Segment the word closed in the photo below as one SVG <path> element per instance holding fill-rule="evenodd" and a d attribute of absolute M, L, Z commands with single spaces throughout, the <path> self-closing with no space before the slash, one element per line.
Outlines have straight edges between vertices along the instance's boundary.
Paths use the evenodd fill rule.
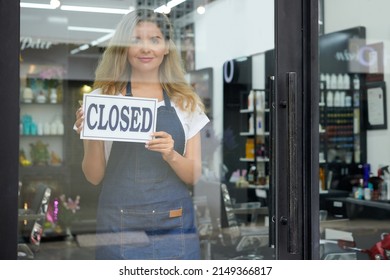
<path fill-rule="evenodd" d="M 125 96 L 98 95 L 90 94 L 85 94 L 83 100 L 83 108 L 85 117 L 82 131 L 80 135 L 81 139 L 103 140 L 133 142 L 145 142 L 151 139 L 151 133 L 155 132 L 156 127 L 157 105 L 157 99 L 131 97 Z"/>

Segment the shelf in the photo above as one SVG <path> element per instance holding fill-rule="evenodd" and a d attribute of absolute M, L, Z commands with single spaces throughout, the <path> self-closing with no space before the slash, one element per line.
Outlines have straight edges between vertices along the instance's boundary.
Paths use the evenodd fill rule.
<path fill-rule="evenodd" d="M 20 137 L 31 137 L 31 138 L 35 137 L 39 138 L 50 137 L 62 137 L 65 135 L 63 134 L 54 134 L 38 135 L 30 135 L 20 134 Z"/>
<path fill-rule="evenodd" d="M 240 113 L 252 113 L 255 111 L 252 109 L 242 109 L 241 108 Z M 257 112 L 269 112 L 269 109 L 265 109 L 263 110 L 257 110 Z"/>
<path fill-rule="evenodd" d="M 19 172 L 24 176 L 50 176 L 54 176 L 52 175 L 58 176 L 58 174 L 65 173 L 66 171 L 64 164 L 60 164 L 62 165 L 53 165 L 37 166 L 31 165 L 33 166 L 19 166 Z"/>
<path fill-rule="evenodd" d="M 250 184 L 245 188 L 259 189 L 263 189 L 268 190 L 269 188 L 269 184 L 263 185 L 258 185 Z"/>
<path fill-rule="evenodd" d="M 253 113 L 253 109 L 242 109 L 241 108 L 240 113 Z"/>
<path fill-rule="evenodd" d="M 44 102 L 45 103 L 32 102 L 28 103 L 30 102 L 22 102 L 24 101 L 20 102 L 20 105 L 32 106 L 36 105 L 41 106 L 50 106 L 61 105 L 62 107 L 63 103 L 58 103 L 60 102 L 56 103 Z"/>
<path fill-rule="evenodd" d="M 240 132 L 240 136 L 254 136 L 254 133 L 252 132 Z M 269 136 L 269 132 L 266 132 L 262 133 L 258 133 L 255 135 L 260 136 Z"/>
<path fill-rule="evenodd" d="M 256 160 L 257 162 L 269 162 L 269 158 L 259 157 L 257 157 Z M 243 162 L 254 162 L 255 160 L 254 158 L 240 158 L 240 161 Z"/>

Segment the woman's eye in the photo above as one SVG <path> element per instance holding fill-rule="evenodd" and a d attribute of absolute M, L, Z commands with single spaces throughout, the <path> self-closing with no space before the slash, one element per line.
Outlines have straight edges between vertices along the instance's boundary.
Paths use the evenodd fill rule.
<path fill-rule="evenodd" d="M 159 39 L 157 38 L 151 38 L 151 42 L 154 44 L 158 44 L 159 43 Z"/>

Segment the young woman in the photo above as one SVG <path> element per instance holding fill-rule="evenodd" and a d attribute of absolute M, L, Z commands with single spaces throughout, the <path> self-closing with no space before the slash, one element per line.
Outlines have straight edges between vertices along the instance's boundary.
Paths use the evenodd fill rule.
<path fill-rule="evenodd" d="M 203 111 L 203 106 L 199 98 L 185 80 L 181 61 L 172 38 L 172 26 L 166 16 L 149 10 L 137 10 L 126 15 L 119 24 L 97 68 L 93 94 L 121 95 L 158 99 L 157 128 L 151 140 L 145 144 L 124 142 L 112 142 L 92 140 L 84 140 L 84 154 L 82 168 L 87 180 L 93 184 L 102 186 L 98 205 L 97 224 L 97 242 L 96 255 L 98 259 L 199 259 L 200 249 L 195 223 L 194 210 L 188 187 L 196 182 L 201 174 L 201 154 L 200 131 L 209 120 Z M 75 128 L 79 134 L 83 127 L 84 113 L 81 107 L 76 113 Z"/>

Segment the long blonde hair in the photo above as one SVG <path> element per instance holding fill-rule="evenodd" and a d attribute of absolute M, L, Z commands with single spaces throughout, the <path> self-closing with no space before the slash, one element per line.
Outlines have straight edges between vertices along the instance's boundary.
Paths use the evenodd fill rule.
<path fill-rule="evenodd" d="M 165 90 L 172 101 L 183 110 L 194 111 L 199 106 L 203 111 L 204 107 L 199 97 L 185 79 L 185 72 L 178 52 L 173 40 L 173 29 L 171 23 L 166 15 L 145 9 L 141 9 L 129 13 L 122 18 L 100 61 L 95 73 L 95 77 L 94 88 L 101 88 L 103 93 L 109 95 L 115 95 L 126 87 L 126 85 L 131 75 L 131 66 L 128 61 L 127 54 L 130 43 L 131 35 L 136 25 L 142 22 L 151 22 L 156 24 L 160 29 L 169 48 L 169 52 L 164 58 L 159 70 L 159 78 L 163 89 Z"/>

